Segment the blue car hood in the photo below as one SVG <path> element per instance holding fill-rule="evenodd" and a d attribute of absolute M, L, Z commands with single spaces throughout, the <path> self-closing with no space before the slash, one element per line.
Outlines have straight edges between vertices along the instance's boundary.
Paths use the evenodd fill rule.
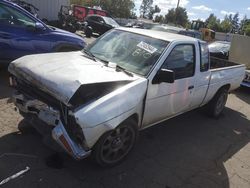
<path fill-rule="evenodd" d="M 52 26 L 48 26 L 50 30 L 51 29 L 54 33 L 57 33 L 61 35 L 64 35 L 70 37 L 76 38 L 83 41 L 83 38 L 73 33 L 60 29 Z"/>

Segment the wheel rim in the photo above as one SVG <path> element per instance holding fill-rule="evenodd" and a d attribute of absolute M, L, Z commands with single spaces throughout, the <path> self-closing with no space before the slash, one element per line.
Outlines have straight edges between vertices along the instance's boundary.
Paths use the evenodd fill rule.
<path fill-rule="evenodd" d="M 222 93 L 224 94 L 221 94 L 217 101 L 216 106 L 215 112 L 216 114 L 217 115 L 221 113 L 225 106 L 227 97 L 226 94 L 227 93 Z"/>
<path fill-rule="evenodd" d="M 107 163 L 114 163 L 119 161 L 125 157 L 128 153 L 132 147 L 135 139 L 135 132 L 132 127 L 128 126 L 124 126 L 116 129 L 109 134 L 104 141 L 102 145 L 101 154 L 102 160 Z"/>

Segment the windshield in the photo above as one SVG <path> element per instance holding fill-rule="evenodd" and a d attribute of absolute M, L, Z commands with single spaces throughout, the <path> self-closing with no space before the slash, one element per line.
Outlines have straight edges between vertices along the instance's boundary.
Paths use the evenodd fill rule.
<path fill-rule="evenodd" d="M 161 40 L 129 32 L 125 31 L 117 30 L 112 30 L 101 37 L 95 42 L 86 49 L 91 52 L 95 57 L 101 60 L 114 63 L 128 71 L 144 76 L 146 76 L 154 65 L 161 55 L 163 51 L 167 46 L 169 42 Z"/>
<path fill-rule="evenodd" d="M 118 27 L 119 25 L 116 21 L 111 18 L 107 17 L 103 17 L 103 18 L 107 24 Z"/>

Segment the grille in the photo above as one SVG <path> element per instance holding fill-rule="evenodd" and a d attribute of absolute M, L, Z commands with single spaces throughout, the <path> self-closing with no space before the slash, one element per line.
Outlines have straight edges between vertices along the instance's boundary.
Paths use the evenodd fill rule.
<path fill-rule="evenodd" d="M 21 93 L 30 98 L 37 99 L 47 104 L 52 107 L 57 109 L 61 109 L 60 105 L 60 101 L 57 100 L 57 99 L 50 95 L 46 93 L 40 89 L 32 85 L 26 83 L 26 82 L 19 80 L 17 80 L 17 84 L 16 89 Z"/>

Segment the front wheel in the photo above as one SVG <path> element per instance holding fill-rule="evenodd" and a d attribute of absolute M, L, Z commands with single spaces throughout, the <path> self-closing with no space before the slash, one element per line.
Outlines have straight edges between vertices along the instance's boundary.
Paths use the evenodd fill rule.
<path fill-rule="evenodd" d="M 136 127 L 137 125 L 135 121 L 131 120 L 127 120 L 115 129 L 104 134 L 99 140 L 95 146 L 93 152 L 93 156 L 95 160 L 99 165 L 104 166 L 113 166 L 119 163 L 126 157 L 133 147 L 135 143 L 137 137 L 137 133 L 138 131 Z"/>
<path fill-rule="evenodd" d="M 209 115 L 215 118 L 218 118 L 220 116 L 224 109 L 227 101 L 228 95 L 228 90 L 225 88 L 221 88 L 223 89 L 219 90 L 212 100 L 208 103 L 207 107 L 207 111 Z"/>

